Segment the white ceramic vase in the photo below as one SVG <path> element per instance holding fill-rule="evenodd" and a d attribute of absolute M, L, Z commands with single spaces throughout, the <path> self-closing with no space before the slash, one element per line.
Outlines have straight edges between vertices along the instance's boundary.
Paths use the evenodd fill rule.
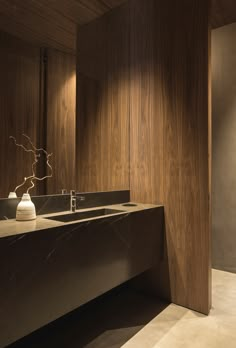
<path fill-rule="evenodd" d="M 8 196 L 8 198 L 17 198 L 17 196 L 15 192 L 10 192 Z"/>
<path fill-rule="evenodd" d="M 23 221 L 32 220 L 36 219 L 36 215 L 35 206 L 33 202 L 31 200 L 30 194 L 26 193 L 24 193 L 21 200 L 18 205 L 17 207 L 16 214 L 16 220 L 19 221 Z"/>

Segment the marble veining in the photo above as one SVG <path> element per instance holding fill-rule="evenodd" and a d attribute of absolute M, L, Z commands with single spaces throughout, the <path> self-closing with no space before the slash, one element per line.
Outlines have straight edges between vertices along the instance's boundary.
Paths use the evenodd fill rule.
<path fill-rule="evenodd" d="M 9 344 L 90 301 L 95 298 L 121 284 L 152 268 L 155 269 L 161 258 L 163 246 L 163 225 L 164 211 L 163 206 L 144 204 L 138 204 L 134 207 L 123 207 L 121 203 L 103 207 L 124 211 L 120 213 L 66 223 L 45 219 L 46 215 L 38 216 L 37 221 L 21 222 L 10 220 L 0 222 L 0 273 L 1 277 L 0 288 L 0 348 L 4 347 Z"/>
<path fill-rule="evenodd" d="M 66 213 L 71 213 L 68 211 L 62 211 L 64 212 L 49 214 L 45 214 L 37 216 L 36 220 L 30 221 L 16 221 L 15 219 L 11 219 L 0 221 L 0 238 L 13 236 L 15 235 L 38 231 L 66 225 L 70 225 L 79 224 L 87 222 L 94 220 L 102 220 L 107 218 L 107 216 L 101 216 L 80 220 L 65 223 L 59 221 L 46 219 L 46 217 L 62 215 Z M 122 219 L 124 217 L 123 215 L 131 213 L 148 209 L 152 209 L 156 207 L 162 207 L 157 205 L 136 203 L 137 206 L 128 207 L 121 204 L 110 205 L 97 207 L 88 209 L 83 209 L 83 211 L 95 210 L 97 209 L 106 208 L 120 210 L 124 212 L 113 214 L 108 215 L 110 216 L 116 216 L 118 218 L 111 223 L 115 223 L 118 219 Z M 77 212 L 81 210 L 77 210 Z"/>

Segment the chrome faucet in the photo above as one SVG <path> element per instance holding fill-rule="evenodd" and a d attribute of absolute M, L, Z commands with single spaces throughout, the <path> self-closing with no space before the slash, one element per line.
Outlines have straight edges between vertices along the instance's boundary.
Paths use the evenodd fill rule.
<path fill-rule="evenodd" d="M 83 201 L 85 200 L 85 196 L 76 196 L 76 191 L 74 190 L 70 190 L 70 211 L 75 212 L 77 208 L 77 200 L 79 201 Z"/>
<path fill-rule="evenodd" d="M 70 190 L 70 211 L 75 212 L 76 210 L 76 194 L 75 190 Z"/>

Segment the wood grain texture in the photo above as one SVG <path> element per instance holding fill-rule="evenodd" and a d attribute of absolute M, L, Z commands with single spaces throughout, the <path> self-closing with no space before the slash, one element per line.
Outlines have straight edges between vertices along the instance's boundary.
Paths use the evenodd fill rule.
<path fill-rule="evenodd" d="M 81 26 L 92 21 L 97 18 L 100 17 L 113 8 L 121 5 L 128 0 L 33 0 L 26 0 L 22 1 L 18 0 L 1 0 L 0 5 L 0 29 L 17 36 L 22 39 L 35 43 L 42 47 L 52 47 L 66 52 L 75 53 L 76 49 L 76 34 L 77 26 Z M 235 0 L 212 0 L 211 23 L 213 29 L 236 21 L 236 4 Z M 170 7 L 170 18 L 172 11 Z"/>
<path fill-rule="evenodd" d="M 165 207 L 165 215 L 171 298 L 174 303 L 205 313 L 209 313 L 210 303 L 210 266 L 209 261 L 210 243 L 208 194 L 209 190 L 208 167 L 208 9 L 205 1 L 151 1 L 130 1 L 131 25 L 131 113 L 131 140 L 130 144 L 131 162 L 131 175 L 130 180 L 131 200 L 154 203 L 163 202 Z"/>
<path fill-rule="evenodd" d="M 0 159 L 0 197 L 7 197 L 10 191 L 14 190 L 16 186 L 23 182 L 25 176 L 31 175 L 31 166 L 33 158 L 31 154 L 24 152 L 24 150 L 15 146 L 14 142 L 8 138 L 10 135 L 15 136 L 19 143 L 27 144 L 22 136 L 22 133 L 29 135 L 34 143 L 37 143 L 37 133 L 39 118 L 39 95 L 40 51 L 39 49 L 24 43 L 10 36 L 0 32 L 0 43 L 1 47 L 0 64 L 0 74 L 1 78 L 0 89 L 1 130 L 0 143 L 1 154 Z M 26 190 L 27 186 L 16 192 L 20 197 Z M 35 190 L 31 190 L 31 194 L 38 193 L 38 185 Z"/>
<path fill-rule="evenodd" d="M 47 138 L 46 142 L 48 151 L 53 153 L 52 163 L 54 172 L 53 178 L 47 180 L 47 193 L 60 193 L 62 189 L 67 189 L 68 191 L 75 188 L 75 126 L 76 90 L 76 61 L 74 56 L 49 49 L 47 53 L 47 131 L 46 129 Z"/>
<path fill-rule="evenodd" d="M 78 25 L 83 25 L 87 23 L 92 21 L 98 17 L 101 16 L 113 8 L 118 6 L 122 4 L 125 0 L 65 0 L 37 0 L 47 8 L 51 9 L 65 17 L 69 19 L 74 23 Z"/>
<path fill-rule="evenodd" d="M 77 161 L 76 177 L 77 183 L 77 190 L 84 191 L 100 191 L 129 189 L 129 66 L 129 56 L 128 19 L 127 12 L 117 10 L 110 15 L 105 16 L 82 28 L 78 32 L 77 87 Z"/>
<path fill-rule="evenodd" d="M 208 259 L 210 267 L 209 268 L 208 281 L 210 285 L 208 290 L 209 292 L 208 297 L 209 295 L 209 305 L 211 309 L 212 303 L 212 285 L 211 287 L 212 281 L 212 269 L 213 265 L 212 252 L 213 247 L 212 232 L 213 225 L 212 224 L 212 168 L 213 164 L 212 160 L 213 156 L 212 133 L 212 123 L 213 125 L 212 118 L 212 51 L 211 47 L 212 43 L 212 31 L 209 25 L 208 32 L 208 60 L 209 64 L 208 65 L 208 173 L 209 177 L 208 192 L 209 196 L 208 200 L 209 208 L 209 237 L 208 235 L 209 241 L 209 247 L 210 245 Z"/>
<path fill-rule="evenodd" d="M 47 67 L 45 59 L 46 53 L 46 49 L 42 48 L 40 50 L 40 62 L 39 85 L 39 120 L 37 130 L 37 147 L 47 149 L 46 139 L 47 119 L 46 106 L 47 78 Z M 47 167 L 43 157 L 39 159 L 41 159 L 38 164 L 37 169 L 38 167 L 37 176 L 41 178 L 45 177 L 47 174 Z M 37 193 L 40 195 L 45 195 L 47 192 L 47 185 L 46 180 L 37 182 Z"/>
<path fill-rule="evenodd" d="M 205 0 L 181 1 L 132 0 L 127 4 L 79 30 L 78 41 L 78 61 L 77 130 L 78 168 L 79 188 L 83 190 L 98 190 L 109 189 L 120 184 L 119 160 L 124 164 L 124 158 L 117 159 L 114 155 L 117 151 L 121 151 L 123 142 L 115 142 L 114 134 L 122 134 L 127 127 L 125 121 L 130 113 L 130 178 L 131 200 L 140 202 L 164 203 L 165 209 L 166 249 L 164 253 L 163 265 L 168 265 L 169 286 L 161 264 L 157 275 L 161 284 L 165 284 L 164 293 L 169 294 L 174 303 L 208 314 L 211 303 L 210 222 L 210 207 L 209 200 L 210 184 L 209 171 L 210 131 L 208 94 L 209 82 L 208 78 L 209 60 L 208 54 L 209 34 L 209 7 Z M 128 87 L 120 82 L 127 80 L 122 77 L 124 71 L 128 71 Z M 123 102 L 118 97 L 120 93 L 124 93 Z M 120 35 L 124 27 L 127 35 Z M 123 22 L 128 15 L 128 26 Z M 112 186 L 106 185 L 112 177 Z M 112 131 L 113 120 L 117 120 Z M 118 76 L 119 84 L 115 84 Z M 106 156 L 110 151 L 111 157 Z"/>
<path fill-rule="evenodd" d="M 236 22 L 236 4 L 235 0 L 210 0 L 212 1 L 211 12 L 211 27 L 214 29 L 231 23 Z"/>
<path fill-rule="evenodd" d="M 42 47 L 51 47 L 68 52 L 75 52 L 76 40 L 76 33 L 77 25 L 82 25 L 95 19 L 96 17 L 101 16 L 112 8 L 121 4 L 125 0 L 37 0 L 1 0 L 0 5 L 0 29 L 5 31 L 20 38 L 37 44 Z"/>
<path fill-rule="evenodd" d="M 145 2 L 139 1 L 135 4 L 133 1 L 130 6 L 131 17 L 130 42 L 130 101 L 130 185 L 133 201 L 158 203 L 162 202 L 163 194 L 163 119 L 162 115 L 163 109 L 163 101 L 165 98 L 162 88 L 163 83 L 162 79 L 164 76 L 162 70 L 162 66 L 158 64 L 158 57 L 154 56 L 155 47 L 154 42 L 160 37 L 160 32 L 156 31 L 153 25 L 148 24 L 155 22 L 154 6 L 154 2 L 150 1 Z"/>

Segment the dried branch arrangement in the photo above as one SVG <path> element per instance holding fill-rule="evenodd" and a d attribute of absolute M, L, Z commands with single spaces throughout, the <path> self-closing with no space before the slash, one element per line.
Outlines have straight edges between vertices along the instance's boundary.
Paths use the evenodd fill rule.
<path fill-rule="evenodd" d="M 28 182 L 30 182 L 31 186 L 29 186 L 26 192 L 27 194 L 34 186 L 35 188 L 35 181 L 41 181 L 47 178 L 51 178 L 53 175 L 53 171 L 52 167 L 49 162 L 52 155 L 52 153 L 48 153 L 45 149 L 41 148 L 36 148 L 34 144 L 32 142 L 29 136 L 22 134 L 27 140 L 30 146 L 30 148 L 29 149 L 24 146 L 25 145 L 19 144 L 18 144 L 15 137 L 11 136 L 10 137 L 14 142 L 16 146 L 23 148 L 24 152 L 32 153 L 34 157 L 34 161 L 31 166 L 32 170 L 32 174 L 29 176 L 24 178 L 23 182 L 14 189 L 15 194 L 17 190 Z M 40 152 L 44 153 L 46 157 L 46 163 L 50 170 L 50 174 L 45 176 L 41 178 L 37 177 L 35 171 L 36 163 L 37 165 L 40 156 Z"/>

